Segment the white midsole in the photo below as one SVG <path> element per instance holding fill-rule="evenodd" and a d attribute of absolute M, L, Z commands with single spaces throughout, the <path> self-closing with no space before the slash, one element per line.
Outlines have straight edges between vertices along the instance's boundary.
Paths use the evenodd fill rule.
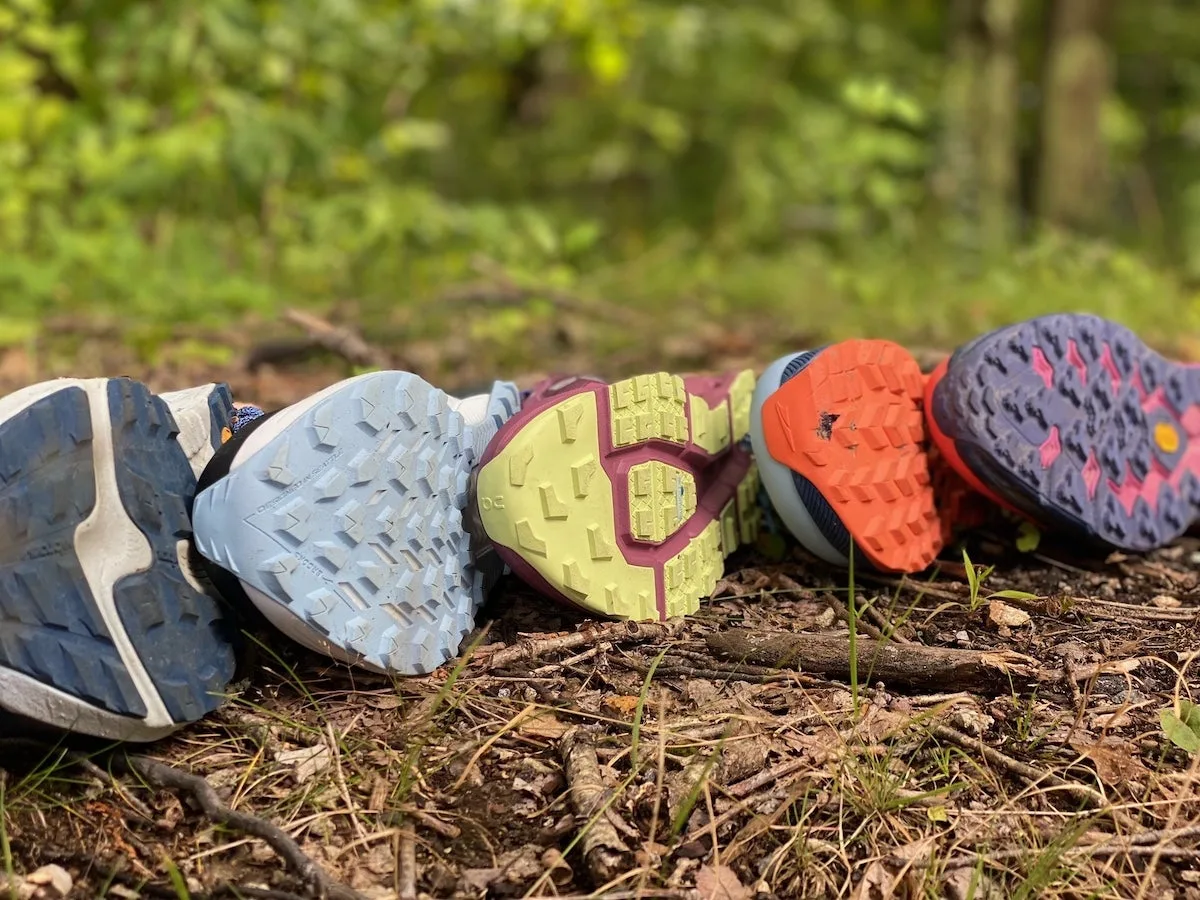
<path fill-rule="evenodd" d="M 172 720 L 140 658 L 129 639 L 116 608 L 113 589 L 117 581 L 127 575 L 148 570 L 153 563 L 153 553 L 150 543 L 126 512 L 121 499 L 117 482 L 107 390 L 109 379 L 90 379 L 79 383 L 87 392 L 91 409 L 93 438 L 92 446 L 96 485 L 96 502 L 93 511 L 75 531 L 75 549 L 96 603 L 110 635 L 129 674 L 147 707 L 144 723 L 150 727 L 171 725 Z"/>
<path fill-rule="evenodd" d="M 153 741 L 168 735 L 179 727 L 176 723 L 154 725 L 141 718 L 126 716 L 100 709 L 82 700 L 15 670 L 0 667 L 0 696 L 4 697 L 2 705 L 8 711 L 62 730 L 116 740 Z"/>
<path fill-rule="evenodd" d="M 762 408 L 767 399 L 779 389 L 782 373 L 796 353 L 777 360 L 767 367 L 757 382 L 754 394 L 751 419 L 751 441 L 761 478 L 777 514 L 795 538 L 811 552 L 826 562 L 840 566 L 848 566 L 848 558 L 836 550 L 820 530 L 797 493 L 792 471 L 772 457 L 767 447 L 762 424 Z"/>

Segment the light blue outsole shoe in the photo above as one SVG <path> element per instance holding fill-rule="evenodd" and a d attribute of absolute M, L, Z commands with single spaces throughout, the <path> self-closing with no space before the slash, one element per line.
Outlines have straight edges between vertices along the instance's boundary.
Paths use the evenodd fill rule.
<path fill-rule="evenodd" d="M 410 373 L 384 370 L 349 379 L 246 427 L 220 450 L 201 480 L 193 516 L 196 545 L 208 560 L 237 577 L 246 594 L 274 625 L 297 642 L 349 664 L 395 675 L 425 674 L 455 657 L 500 564 L 473 539 L 464 520 L 471 474 L 490 437 L 521 405 L 516 385 L 497 381 L 489 394 L 457 400 Z"/>

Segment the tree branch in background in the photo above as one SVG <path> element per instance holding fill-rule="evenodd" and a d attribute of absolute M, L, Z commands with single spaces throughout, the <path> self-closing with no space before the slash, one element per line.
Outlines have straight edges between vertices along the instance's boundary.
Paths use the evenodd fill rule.
<path fill-rule="evenodd" d="M 289 307 L 282 312 L 285 319 L 303 329 L 308 335 L 312 342 L 344 358 L 355 366 L 378 369 L 388 369 L 393 367 L 394 361 L 390 355 L 381 349 L 367 342 L 353 330 L 340 326 L 336 326 L 310 313 Z"/>
<path fill-rule="evenodd" d="M 536 299 L 544 299 L 560 311 L 595 320 L 608 320 L 621 325 L 632 327 L 645 326 L 646 318 L 630 308 L 611 302 L 606 303 L 589 300 L 563 290 L 546 285 L 521 286 L 500 264 L 488 259 L 478 259 L 473 262 L 473 268 L 484 276 L 481 280 L 460 284 L 443 291 L 438 297 L 438 304 L 461 305 L 478 304 L 498 306 L 514 306 Z"/>
<path fill-rule="evenodd" d="M 1110 188 L 1108 154 L 1102 116 L 1112 85 L 1111 53 L 1104 38 L 1114 5 L 1111 0 L 1054 0 L 1046 5 L 1048 20 L 1038 181 L 1038 215 L 1050 224 L 1091 230 L 1102 224 L 1109 210 Z"/>

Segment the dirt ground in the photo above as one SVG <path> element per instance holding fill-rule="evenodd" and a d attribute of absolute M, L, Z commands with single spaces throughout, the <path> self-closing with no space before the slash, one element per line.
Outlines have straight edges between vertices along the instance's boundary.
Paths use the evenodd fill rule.
<path fill-rule="evenodd" d="M 0 844 L 14 897 L 309 897 L 326 882 L 330 896 L 470 898 L 605 896 L 613 898 L 996 898 L 1075 897 L 1200 898 L 1200 760 L 1166 739 L 1159 714 L 1200 691 L 1200 540 L 1190 537 L 1149 556 L 1096 555 L 1043 538 L 1035 551 L 1017 550 L 1017 524 L 997 519 L 970 536 L 965 549 L 982 570 L 972 579 L 957 547 L 930 573 L 902 579 L 857 573 L 850 616 L 850 574 L 825 567 L 775 535 L 732 557 L 716 596 L 686 621 L 647 625 L 588 621 L 506 578 L 489 601 L 470 649 L 455 668 L 395 682 L 330 664 L 249 622 L 243 675 L 222 711 L 149 748 L 129 748 L 208 782 L 165 788 L 160 771 L 89 746 L 90 766 L 65 746 L 5 748 Z M 300 353 L 248 368 L 254 346 L 238 346 L 236 366 L 220 368 L 169 354 L 148 366 L 100 335 L 68 355 L 22 350 L 0 355 L 3 388 L 62 373 L 139 375 L 161 390 L 221 375 L 243 399 L 287 403 L 347 373 L 343 361 Z M 760 364 L 751 337 L 712 335 L 715 346 L 661 355 L 676 366 L 700 351 L 724 365 Z M 463 385 L 487 380 L 473 365 L 432 360 Z M 552 360 L 561 372 L 588 352 L 569 347 Z M 281 859 L 279 837 L 291 842 L 305 873 Z M 858 623 L 852 655 L 847 620 Z"/>

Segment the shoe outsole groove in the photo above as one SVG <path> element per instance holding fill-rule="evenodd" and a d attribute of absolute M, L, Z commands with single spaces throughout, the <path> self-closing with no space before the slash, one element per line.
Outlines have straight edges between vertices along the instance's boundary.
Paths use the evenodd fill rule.
<path fill-rule="evenodd" d="M 476 480 L 479 522 L 507 563 L 527 581 L 550 595 L 604 615 L 636 619 L 663 619 L 694 612 L 720 579 L 726 556 L 740 544 L 755 540 L 759 521 L 757 468 L 737 442 L 745 434 L 737 429 L 748 421 L 754 376 L 747 371 L 724 379 L 684 378 L 663 373 L 635 377 L 607 385 L 589 379 L 569 379 L 527 399 L 525 409 L 502 429 L 485 456 Z"/>
<path fill-rule="evenodd" d="M 190 517 L 196 482 L 185 453 L 175 439 L 178 430 L 166 404 L 140 383 L 123 379 L 110 380 L 108 394 L 114 456 L 117 464 L 117 485 L 126 514 L 151 544 L 153 562 L 147 570 L 126 575 L 113 585 L 114 601 L 123 625 L 169 714 L 177 722 L 194 721 L 215 708 L 234 671 L 234 654 L 217 601 L 192 587 L 180 567 L 181 554 L 186 554 L 192 531 Z"/>
<path fill-rule="evenodd" d="M 1107 546 L 1140 552 L 1172 541 L 1200 515 L 1200 368 L 1170 362 L 1151 350 L 1125 327 L 1084 313 L 1045 316 L 992 332 L 964 347 L 934 373 L 929 386 L 930 427 L 942 453 L 969 482 L 993 499 L 1046 525 L 1066 529 Z"/>

